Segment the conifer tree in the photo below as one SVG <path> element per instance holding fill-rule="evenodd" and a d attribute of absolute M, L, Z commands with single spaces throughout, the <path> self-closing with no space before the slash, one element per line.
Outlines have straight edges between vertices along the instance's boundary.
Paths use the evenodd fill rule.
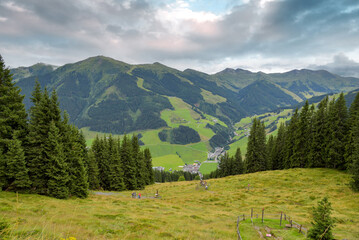
<path fill-rule="evenodd" d="M 267 168 L 268 170 L 272 170 L 273 168 L 274 156 L 275 139 L 273 135 L 270 135 L 267 142 L 266 146 L 267 164 Z"/>
<path fill-rule="evenodd" d="M 133 190 L 137 189 L 136 172 L 136 168 L 135 163 L 132 158 L 131 149 L 131 144 L 126 134 L 123 138 L 121 146 L 122 146 L 120 152 L 120 156 L 123 168 L 124 176 L 124 182 L 127 190 Z"/>
<path fill-rule="evenodd" d="M 344 155 L 347 168 L 350 167 L 353 162 L 353 158 L 352 160 L 354 149 L 355 151 L 355 147 L 354 134 L 355 136 L 354 130 L 356 126 L 356 124 L 359 120 L 359 93 L 357 93 L 357 94 L 349 109 L 348 126 L 348 133 L 346 137 L 345 156 Z"/>
<path fill-rule="evenodd" d="M 246 167 L 246 172 L 250 173 L 260 171 L 265 171 L 266 169 L 266 139 L 265 128 L 264 123 L 261 123 L 260 120 L 255 118 L 253 121 L 251 130 L 250 131 L 250 135 L 248 139 L 248 145 L 247 149 L 245 165 Z"/>
<path fill-rule="evenodd" d="M 12 80 L 12 76 L 10 73 L 10 69 L 6 67 L 3 59 L 0 54 L 0 151 L 1 149 L 5 155 L 7 151 L 8 142 L 13 139 L 13 135 L 16 130 L 17 134 L 16 138 L 21 142 L 22 146 L 24 146 L 27 132 L 27 116 L 23 102 L 24 96 L 20 95 L 20 90 L 15 84 Z"/>
<path fill-rule="evenodd" d="M 100 185 L 98 177 L 99 173 L 99 171 L 97 163 L 95 159 L 94 153 L 91 150 L 88 155 L 88 175 L 89 189 L 93 190 L 97 190 L 100 189 Z"/>
<path fill-rule="evenodd" d="M 220 177 L 224 177 L 227 176 L 232 175 L 232 169 L 231 158 L 228 153 L 225 153 L 220 159 L 220 160 L 218 164 L 218 168 L 219 174 Z"/>
<path fill-rule="evenodd" d="M 6 163 L 5 156 L 3 154 L 1 148 L 0 150 L 0 192 L 7 184 L 7 178 Z"/>
<path fill-rule="evenodd" d="M 346 105 L 343 93 L 341 93 L 337 101 L 330 106 L 328 114 L 328 142 L 326 152 L 327 152 L 326 167 L 339 169 L 344 170 L 346 166 L 344 157 L 345 153 L 346 142 L 348 130 L 347 119 L 348 117 Z"/>
<path fill-rule="evenodd" d="M 147 147 L 144 151 L 144 157 L 145 163 L 147 174 L 147 178 L 146 183 L 147 185 L 155 183 L 154 182 L 154 172 L 152 168 L 152 159 L 150 151 Z"/>
<path fill-rule="evenodd" d="M 5 157 L 7 164 L 7 181 L 9 185 L 8 188 L 13 191 L 23 191 L 30 188 L 31 184 L 28 174 L 28 170 L 26 166 L 25 156 L 23 149 L 21 145 L 21 141 L 15 138 L 9 142 L 8 151 Z"/>
<path fill-rule="evenodd" d="M 334 239 L 332 234 L 332 230 L 334 226 L 334 220 L 331 216 L 332 209 L 331 204 L 328 200 L 328 199 L 329 198 L 325 197 L 320 201 L 318 202 L 318 206 L 315 208 L 313 208 L 313 216 L 312 227 L 308 232 L 308 238 L 317 240 L 318 239 L 325 240 L 329 240 Z"/>
<path fill-rule="evenodd" d="M 48 189 L 48 194 L 53 197 L 62 199 L 64 198 L 68 198 L 70 193 L 69 194 L 68 181 L 70 180 L 67 172 L 68 168 L 65 161 L 65 157 L 63 151 L 63 145 L 61 141 L 59 141 L 60 137 L 59 130 L 56 126 L 54 121 L 51 121 L 49 130 L 48 134 L 48 138 L 44 148 L 45 153 L 48 158 L 47 170 L 47 174 L 48 182 L 47 181 Z"/>
<path fill-rule="evenodd" d="M 281 123 L 278 129 L 278 133 L 276 138 L 274 146 L 273 155 L 271 158 L 272 160 L 272 168 L 273 170 L 282 169 L 284 168 L 284 163 L 286 155 L 286 148 L 285 150 L 286 144 L 286 128 L 284 124 L 285 123 Z"/>
<path fill-rule="evenodd" d="M 234 174 L 243 174 L 244 172 L 244 164 L 242 159 L 242 155 L 241 152 L 240 147 L 238 147 L 235 154 L 234 159 Z"/>
<path fill-rule="evenodd" d="M 87 172 L 85 168 L 84 160 L 84 156 L 83 149 L 80 142 L 80 135 L 77 128 L 73 126 L 68 126 L 69 130 L 67 132 L 69 135 L 69 140 L 68 144 L 70 145 L 70 150 L 65 157 L 65 161 L 67 165 L 67 170 L 69 177 L 69 184 L 68 182 L 69 191 L 72 196 L 76 196 L 80 198 L 86 198 L 88 195 L 88 183 Z"/>
<path fill-rule="evenodd" d="M 110 188 L 111 190 L 120 191 L 125 189 L 125 185 L 124 183 L 122 166 L 120 158 L 118 146 L 114 140 L 111 135 L 108 138 L 108 145 L 107 143 L 109 154 L 110 154 L 109 158 L 110 168 L 109 176 L 110 174 Z"/>
<path fill-rule="evenodd" d="M 143 189 L 145 186 L 146 182 L 145 178 L 146 178 L 145 168 L 145 164 L 143 156 L 140 151 L 140 147 L 138 141 L 138 137 L 135 135 L 133 135 L 131 141 L 131 149 L 132 159 L 135 163 L 136 175 L 136 181 L 137 189 Z"/>
<path fill-rule="evenodd" d="M 295 147 L 296 141 L 299 137 L 298 136 L 299 116 L 298 109 L 296 109 L 293 115 L 287 128 L 287 132 L 285 149 L 286 149 L 284 162 L 283 163 L 283 167 L 286 169 L 293 167 L 297 167 L 298 163 L 297 164 L 297 159 L 294 157 L 297 155 Z"/>
<path fill-rule="evenodd" d="M 327 122 L 327 114 L 328 96 L 319 103 L 318 108 L 316 112 L 313 117 L 313 138 L 310 150 L 309 157 L 309 167 L 324 167 L 326 158 L 325 150 L 327 142 L 327 136 L 326 132 Z"/>
<path fill-rule="evenodd" d="M 295 136 L 293 148 L 293 154 L 291 157 L 291 167 L 305 167 L 309 165 L 308 160 L 308 153 L 310 146 L 310 138 L 311 134 L 310 121 L 311 118 L 309 110 L 309 104 L 307 100 L 300 113 L 297 127 L 298 127 L 296 131 L 295 132 Z"/>

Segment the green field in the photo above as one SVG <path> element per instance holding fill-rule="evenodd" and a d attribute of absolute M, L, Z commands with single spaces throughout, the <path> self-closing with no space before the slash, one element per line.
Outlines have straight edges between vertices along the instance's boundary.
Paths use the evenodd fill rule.
<path fill-rule="evenodd" d="M 178 155 L 167 155 L 159 157 L 154 157 L 152 160 L 153 166 L 160 166 L 164 167 L 167 172 L 170 169 L 175 170 L 179 170 L 183 169 L 178 166 L 184 166 L 184 163 L 181 158 L 180 159 Z M 176 167 L 172 167 L 175 165 L 176 165 Z"/>
<path fill-rule="evenodd" d="M 142 199 L 131 199 L 131 191 L 101 195 L 91 193 L 88 199 L 78 199 L 60 200 L 38 195 L 18 194 L 0 191 L 0 222 L 8 222 L 10 226 L 6 231 L 7 237 L 0 237 L 4 239 L 35 239 L 58 240 L 65 238 L 74 237 L 78 240 L 87 239 L 198 239 L 237 239 L 236 227 L 237 217 L 244 214 L 249 215 L 252 207 L 257 214 L 264 208 L 266 214 L 276 214 L 284 212 L 297 222 L 308 228 L 310 227 L 312 209 L 322 197 L 327 196 L 333 207 L 333 216 L 338 220 L 333 231 L 335 239 L 359 239 L 359 193 L 353 193 L 348 186 L 350 176 L 343 172 L 330 169 L 292 169 L 277 171 L 268 171 L 216 179 L 207 180 L 210 186 L 207 191 L 197 186 L 200 181 L 182 182 L 175 182 L 152 185 L 141 191 Z M 254 231 L 252 226 L 243 222 L 239 224 L 243 239 L 259 240 L 259 235 Z M 280 231 L 275 235 L 285 240 L 292 239 L 292 236 Z M 158 189 L 161 199 L 152 198 Z M 272 229 L 277 226 L 275 222 L 269 223 Z M 252 188 L 246 189 L 249 183 Z"/>
<path fill-rule="evenodd" d="M 130 136 L 133 134 L 142 134 L 141 140 L 150 150 L 153 158 L 157 158 L 153 162 L 153 166 L 161 166 L 167 169 L 178 169 L 179 163 L 178 156 L 183 163 L 179 165 L 183 165 L 184 163 L 191 164 L 196 160 L 202 162 L 207 160 L 207 154 L 211 148 L 208 140 L 215 134 L 211 129 L 204 127 L 208 124 L 213 124 L 218 123 L 224 126 L 226 126 L 223 122 L 209 115 L 205 115 L 206 119 L 201 119 L 199 114 L 192 110 L 191 106 L 184 102 L 180 99 L 175 97 L 170 97 L 169 99 L 175 110 L 169 110 L 169 109 L 162 111 L 161 116 L 167 123 L 169 126 L 174 128 L 182 125 L 190 127 L 196 130 L 200 134 L 201 142 L 187 145 L 181 145 L 171 144 L 167 142 L 163 142 L 159 139 L 158 134 L 162 129 L 139 131 L 127 134 Z M 240 147 L 242 155 L 244 156 L 246 152 L 248 139 L 246 136 L 249 132 L 251 125 L 251 123 L 254 117 L 248 117 L 242 119 L 240 122 L 235 124 L 236 132 L 238 136 L 234 137 L 235 142 L 229 145 L 230 149 L 228 151 L 229 155 L 234 155 L 238 147 Z M 289 120 L 293 110 L 290 109 L 284 110 L 279 113 L 268 113 L 256 116 L 257 117 L 261 117 L 266 126 L 274 122 L 275 122 L 277 126 L 281 123 Z M 87 127 L 82 129 L 88 145 L 90 145 L 98 133 L 101 137 L 104 133 L 102 133 L 91 131 Z M 163 162 L 156 160 L 161 157 L 170 156 L 170 160 L 165 162 L 166 166 L 158 165 Z M 276 130 L 270 133 L 276 135 L 277 131 Z M 204 172 L 208 172 L 207 168 L 203 168 Z M 121 135 L 115 135 L 115 137 L 124 137 Z M 209 169 L 215 169 L 213 166 Z"/>
<path fill-rule="evenodd" d="M 206 163 L 202 163 L 199 170 L 202 174 L 208 174 L 217 169 L 217 165 L 219 164 L 212 162 L 214 163 L 208 162 L 204 162 Z"/>

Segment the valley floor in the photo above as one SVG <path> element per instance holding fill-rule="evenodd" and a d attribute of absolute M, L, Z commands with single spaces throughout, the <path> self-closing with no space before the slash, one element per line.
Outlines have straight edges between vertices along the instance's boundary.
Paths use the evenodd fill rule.
<path fill-rule="evenodd" d="M 131 199 L 131 192 L 124 192 L 98 195 L 94 192 L 86 199 L 77 199 L 61 200 L 35 195 L 0 192 L 0 220 L 5 219 L 11 224 L 7 235 L 9 239 L 57 239 L 73 237 L 78 239 L 237 239 L 236 222 L 239 215 L 250 214 L 250 208 L 259 213 L 264 207 L 266 213 L 277 214 L 283 211 L 305 226 L 310 227 L 312 207 L 324 196 L 328 196 L 333 208 L 333 216 L 338 220 L 333 235 L 338 239 L 359 239 L 359 194 L 351 191 L 348 186 L 350 175 L 339 171 L 327 169 L 292 169 L 279 171 L 270 171 L 229 177 L 218 179 L 208 180 L 209 187 L 207 191 L 199 187 L 199 181 L 157 184 L 148 187 L 144 190 L 136 192 L 143 194 L 141 199 Z M 253 234 L 242 228 L 242 239 L 253 239 Z M 157 189 L 161 198 L 154 198 Z"/>

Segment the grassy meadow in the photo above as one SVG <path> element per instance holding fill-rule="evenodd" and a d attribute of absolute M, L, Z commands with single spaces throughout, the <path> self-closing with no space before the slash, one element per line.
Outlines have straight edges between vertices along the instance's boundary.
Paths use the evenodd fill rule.
<path fill-rule="evenodd" d="M 131 192 L 105 193 L 109 195 L 97 195 L 93 193 L 86 199 L 78 199 L 60 200 L 38 195 L 20 194 L 5 192 L 0 192 L 0 222 L 5 220 L 10 224 L 10 228 L 6 231 L 8 239 L 57 239 L 74 237 L 78 240 L 83 239 L 236 239 L 236 224 L 237 216 L 250 213 L 252 207 L 257 214 L 264 208 L 267 214 L 277 214 L 283 211 L 297 222 L 302 224 L 306 227 L 310 227 L 312 207 L 324 196 L 328 196 L 333 208 L 333 215 L 337 220 L 334 235 L 336 239 L 359 239 L 359 194 L 352 192 L 348 186 L 350 176 L 344 172 L 328 169 L 291 169 L 279 171 L 269 171 L 209 180 L 209 190 L 198 187 L 198 181 L 154 184 L 141 191 L 142 199 L 131 199 Z M 259 239 L 259 235 L 254 231 L 249 221 L 241 222 L 239 226 L 243 239 Z M 295 239 L 292 234 L 284 231 L 276 230 L 275 223 L 268 223 L 269 227 L 273 228 L 277 235 L 283 234 L 284 239 Z M 152 198 L 158 189 L 161 199 Z M 250 183 L 250 190 L 246 189 Z"/>

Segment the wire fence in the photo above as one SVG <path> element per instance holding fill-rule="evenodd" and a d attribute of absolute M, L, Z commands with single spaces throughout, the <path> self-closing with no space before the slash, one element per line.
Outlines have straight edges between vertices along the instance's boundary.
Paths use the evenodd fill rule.
<path fill-rule="evenodd" d="M 244 214 L 238 216 L 237 221 L 237 231 L 238 239 L 242 240 L 242 239 L 239 228 L 239 224 L 240 222 L 250 218 L 251 219 L 251 223 L 254 227 L 256 225 L 255 224 L 252 219 L 261 219 L 262 224 L 263 222 L 264 224 L 265 220 L 271 219 L 274 220 L 279 220 L 279 226 L 283 226 L 287 228 L 294 228 L 298 229 L 298 232 L 304 234 L 302 235 L 307 236 L 308 230 L 308 228 L 307 228 L 295 221 L 289 216 L 283 212 L 279 213 L 265 213 L 264 207 L 261 213 L 255 213 L 252 207 L 251 212 L 252 213 L 248 215 Z M 286 220 L 287 224 L 284 224 Z"/>

